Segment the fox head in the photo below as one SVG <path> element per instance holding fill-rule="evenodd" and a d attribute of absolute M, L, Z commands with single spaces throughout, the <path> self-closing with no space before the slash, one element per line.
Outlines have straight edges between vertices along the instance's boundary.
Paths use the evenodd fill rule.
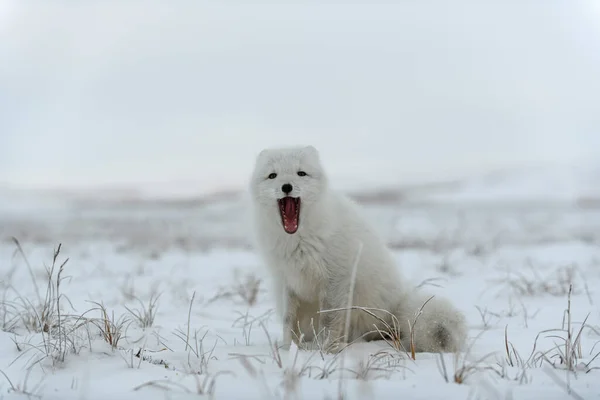
<path fill-rule="evenodd" d="M 318 201 L 327 188 L 327 180 L 321 164 L 319 154 L 316 148 L 311 146 L 272 149 L 266 149 L 260 152 L 257 158 L 251 180 L 251 195 L 256 205 L 261 207 L 264 211 L 273 213 L 273 218 L 279 220 L 283 230 L 289 234 L 295 234 L 301 224 L 303 213 L 309 212 L 311 205 Z"/>

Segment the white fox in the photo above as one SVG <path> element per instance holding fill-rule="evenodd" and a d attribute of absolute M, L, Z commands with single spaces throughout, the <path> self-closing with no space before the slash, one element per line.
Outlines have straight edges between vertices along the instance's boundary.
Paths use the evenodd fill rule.
<path fill-rule="evenodd" d="M 359 340 L 365 341 L 383 339 L 377 329 L 385 331 L 384 324 L 363 310 L 357 309 L 350 310 L 349 327 L 346 335 L 345 327 L 349 296 L 354 281 L 351 306 L 388 310 L 373 312 L 392 326 L 391 314 L 397 317 L 402 344 L 408 349 L 410 330 L 416 313 L 430 297 L 406 286 L 389 249 L 363 217 L 358 207 L 348 198 L 330 188 L 317 151 L 313 146 L 263 150 L 258 156 L 251 181 L 252 210 L 258 250 L 273 277 L 277 309 L 283 320 L 283 345 L 288 349 L 292 341 L 302 346 L 306 343 L 315 345 L 315 332 L 327 332 L 327 350 L 333 352 L 341 350 L 347 343 Z M 456 352 L 463 348 L 466 338 L 466 319 L 449 301 L 436 296 L 424 306 L 413 332 L 415 350 L 419 352 Z M 345 309 L 341 311 L 319 312 L 319 310 Z"/>

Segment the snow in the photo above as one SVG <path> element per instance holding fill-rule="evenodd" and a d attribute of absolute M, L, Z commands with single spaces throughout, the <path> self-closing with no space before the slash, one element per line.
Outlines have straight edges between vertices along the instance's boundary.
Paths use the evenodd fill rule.
<path fill-rule="evenodd" d="M 382 342 L 352 345 L 336 357 L 315 351 L 280 350 L 281 366 L 270 345 L 281 338 L 281 323 L 274 314 L 268 274 L 251 246 L 240 207 L 243 197 L 206 203 L 164 203 L 142 200 L 136 203 L 92 202 L 45 211 L 42 200 L 28 213 L 0 213 L 0 298 L 0 372 L 0 398 L 26 398 L 28 393 L 44 399 L 127 399 L 198 398 L 200 392 L 218 399 L 337 398 L 341 390 L 347 399 L 404 397 L 409 399 L 464 398 L 565 399 L 571 396 L 586 399 L 600 398 L 600 357 L 593 359 L 600 349 L 600 209 L 580 208 L 570 203 L 524 204 L 489 202 L 474 206 L 465 191 L 450 199 L 417 205 L 413 203 L 364 201 L 364 210 L 393 250 L 403 274 L 416 285 L 430 278 L 426 291 L 450 297 L 467 315 L 471 347 L 467 353 L 443 355 L 449 383 L 440 371 L 440 355 L 421 353 L 413 360 Z M 56 334 L 58 327 L 52 326 L 50 333 L 37 331 L 28 311 L 45 297 L 53 251 L 62 242 L 52 280 L 55 285 L 60 264 L 66 260 L 59 285 L 62 336 Z M 563 368 L 558 357 L 561 341 L 563 323 L 571 283 L 572 330 L 576 336 L 586 316 L 574 373 Z M 123 337 L 113 349 L 101 336 L 102 314 L 96 302 L 104 305 L 111 320 L 130 319 Z M 156 314 L 151 327 L 141 328 L 133 316 L 157 297 Z M 453 374 L 463 367 L 474 366 L 462 384 L 455 383 Z M 507 194 L 511 184 L 517 194 L 524 188 L 515 179 L 504 179 Z M 511 350 L 513 366 L 507 365 L 505 331 Z M 31 271 L 11 236 L 17 237 L 29 263 Z M 531 353 L 546 356 L 524 366 Z M 47 353 L 44 343 L 56 349 Z"/>

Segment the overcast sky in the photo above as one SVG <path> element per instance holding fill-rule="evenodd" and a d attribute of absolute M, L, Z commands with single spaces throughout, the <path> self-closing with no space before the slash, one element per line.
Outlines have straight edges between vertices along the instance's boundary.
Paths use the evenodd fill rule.
<path fill-rule="evenodd" d="M 257 152 L 262 148 L 292 144 L 313 144 L 321 150 L 324 162 L 333 177 L 406 181 L 443 178 L 495 168 L 544 163 L 590 162 L 600 157 L 600 8 L 597 1 L 506 2 L 412 1 L 396 5 L 374 4 L 319 5 L 307 0 L 277 5 L 195 1 L 94 2 L 88 1 L 18 2 L 0 1 L 0 182 L 25 186 L 69 186 L 140 182 L 193 181 L 206 188 L 217 189 L 245 183 Z"/>

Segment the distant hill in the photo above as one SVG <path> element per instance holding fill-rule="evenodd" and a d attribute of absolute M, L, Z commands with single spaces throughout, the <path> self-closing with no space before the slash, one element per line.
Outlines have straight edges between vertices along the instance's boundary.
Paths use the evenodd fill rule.
<path fill-rule="evenodd" d="M 405 203 L 513 203 L 534 202 L 567 203 L 600 207 L 600 168 L 565 166 L 550 166 L 533 168 L 510 169 L 485 173 L 462 179 L 442 182 L 430 182 L 419 184 L 397 184 L 389 183 L 378 186 L 372 183 L 366 184 L 362 190 L 358 181 L 344 187 L 348 193 L 358 201 L 366 203 L 398 204 Z M 185 207 L 194 207 L 217 203 L 226 203 L 238 201 L 243 192 L 241 188 L 215 190 L 209 191 L 191 181 L 149 184 L 129 187 L 104 187 L 81 189 L 19 190 L 0 186 L 0 212 L 25 212 L 29 210 L 43 210 L 81 206 L 133 206 L 137 204 Z"/>

